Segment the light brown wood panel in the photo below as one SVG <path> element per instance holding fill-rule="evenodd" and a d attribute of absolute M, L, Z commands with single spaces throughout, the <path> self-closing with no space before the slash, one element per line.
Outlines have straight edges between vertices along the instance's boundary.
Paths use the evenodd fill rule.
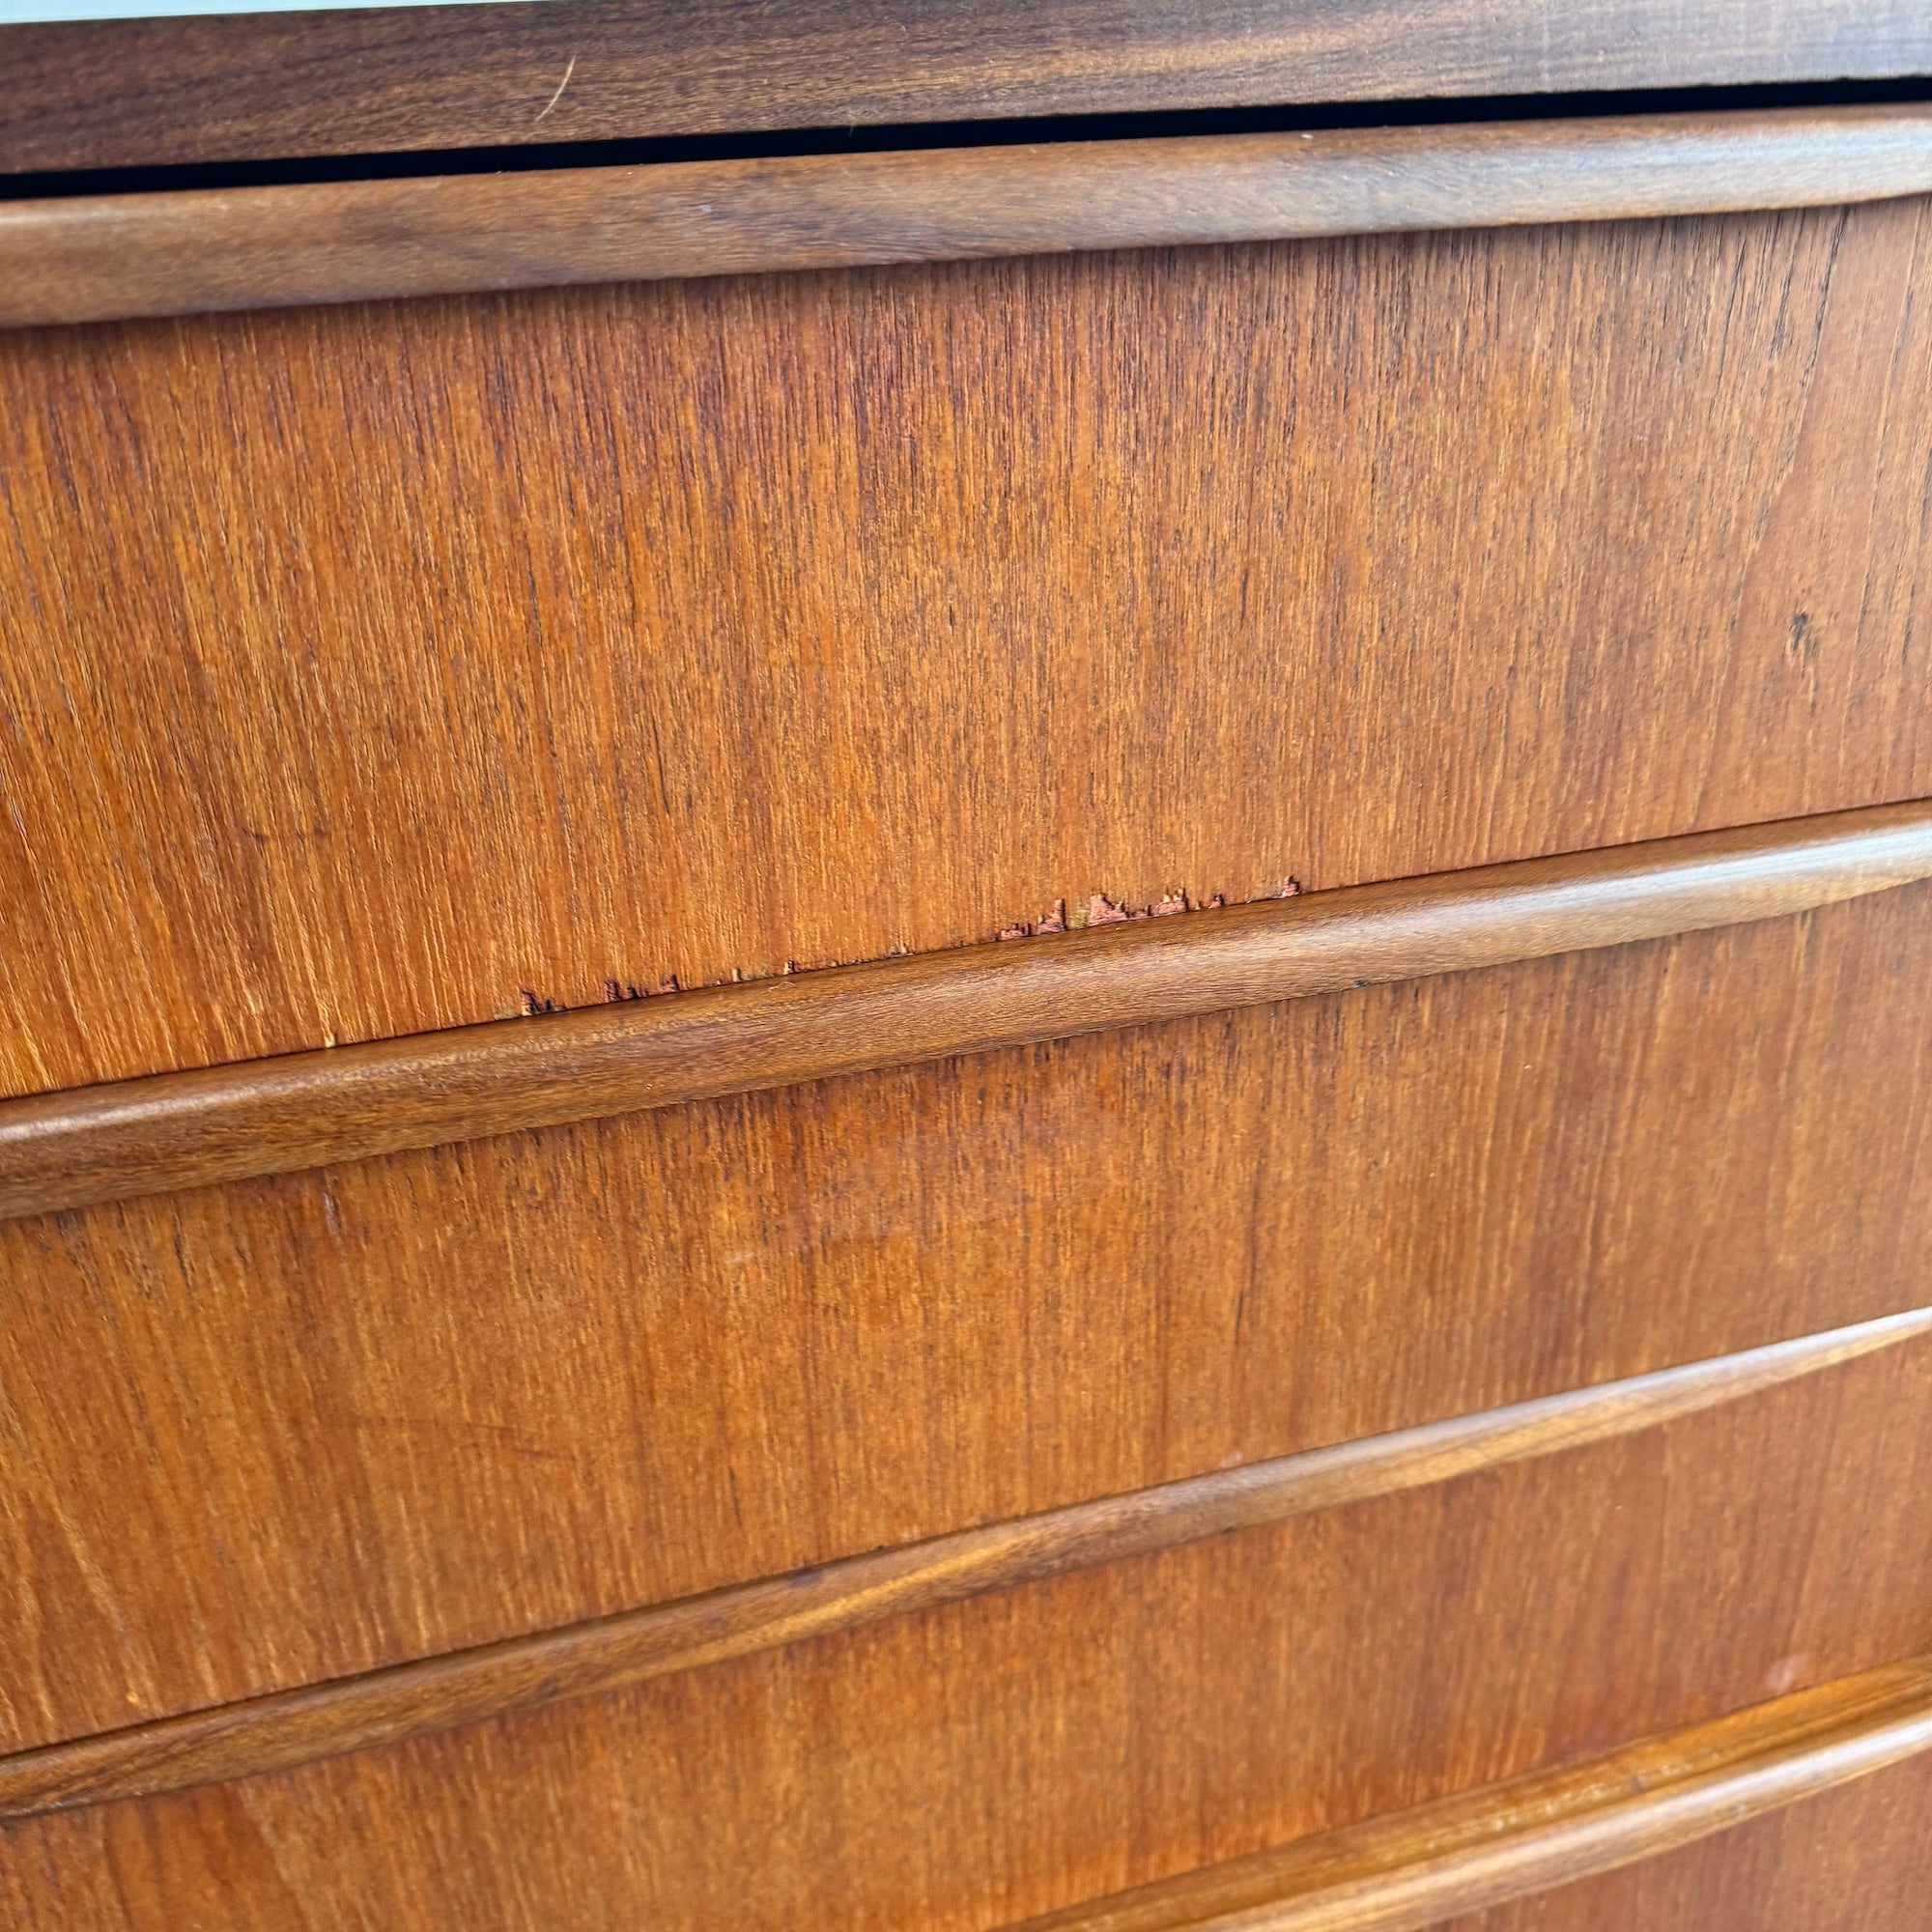
<path fill-rule="evenodd" d="M 1932 105 L 1915 103 L 1108 141 L 1085 140 L 240 187 L 71 195 L 0 204 L 0 327 L 483 290 L 1113 248 L 1845 204 L 1932 191 Z"/>
<path fill-rule="evenodd" d="M 1759 1344 L 1922 1302 L 1931 887 L 1914 886 L 1794 919 L 464 1146 L 0 1226 L 0 1321 L 10 1348 L 1 1526 L 7 1745 L 25 1746 L 585 1618 L 956 1528 Z"/>
<path fill-rule="evenodd" d="M 1932 1764 L 1921 1758 L 1702 1844 L 1625 1870 L 1443 1923 L 1441 1932 L 1919 1932 L 1932 1892 Z"/>
<path fill-rule="evenodd" d="M 1932 32 L 1912 0 L 1524 0 L 1505 11 L 1472 0 L 1390 9 L 1379 0 L 1065 0 L 1046 10 L 1020 0 L 576 0 L 565 16 L 533 6 L 366 10 L 289 20 L 272 15 L 42 24 L 9 29 L 4 44 L 15 89 L 0 102 L 0 167 L 10 171 L 609 138 L 738 128 L 775 128 L 1435 95 L 1517 94 L 1907 74 L 1932 68 Z"/>
<path fill-rule="evenodd" d="M 1709 1717 L 1922 1649 L 1932 1634 L 1932 1350 L 1919 1343 L 1637 1436 L 943 1608 L 600 1698 L 231 1785 L 27 1821 L 7 1829 L 3 1883 L 13 1923 L 176 1926 L 218 1911 L 223 1924 L 413 1927 L 696 1925 L 984 1928 Z"/>
<path fill-rule="evenodd" d="M 0 888 L 10 911 L 0 1084 L 22 1093 L 598 1001 L 610 983 L 696 982 L 972 941 L 1066 901 L 1325 887 L 1932 792 L 1921 454 L 1932 414 L 1932 307 L 1919 295 L 1921 202 L 1796 214 L 1103 256 L 503 297 L 11 334 L 1 346 Z"/>

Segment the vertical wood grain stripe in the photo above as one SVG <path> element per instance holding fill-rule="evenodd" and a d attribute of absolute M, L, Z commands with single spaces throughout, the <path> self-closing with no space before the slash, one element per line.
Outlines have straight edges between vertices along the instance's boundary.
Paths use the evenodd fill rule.
<path fill-rule="evenodd" d="M 1932 105 L 1905 104 L 923 150 L 62 198 L 0 205 L 0 324 L 24 325 L 441 293 L 1052 252 L 1826 205 L 1932 191 Z"/>
<path fill-rule="evenodd" d="M 1932 1332 L 1932 1308 L 1923 1308 L 1736 1354 L 1075 1505 L 571 1627 L 14 1754 L 0 1760 L 0 1821 L 280 1769 L 691 1669 L 978 1595 L 1622 1435 L 1755 1393 Z"/>
<path fill-rule="evenodd" d="M 1648 1859 L 1872 1773 L 1932 1747 L 1932 1660 L 1916 1658 L 1650 1739 L 1564 1769 L 1532 1775 L 1034 1919 L 1011 1932 L 1419 1932 L 1452 1918 Z"/>
<path fill-rule="evenodd" d="M 28 1214 L 980 1051 L 1779 916 L 1932 876 L 1932 802 L 1916 801 L 871 963 L 0 1102 L 0 1216 Z"/>

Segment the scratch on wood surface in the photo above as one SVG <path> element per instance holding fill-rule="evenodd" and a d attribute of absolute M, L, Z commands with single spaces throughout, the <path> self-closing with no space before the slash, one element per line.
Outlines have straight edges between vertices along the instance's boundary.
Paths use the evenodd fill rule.
<path fill-rule="evenodd" d="M 569 58 L 563 75 L 551 99 L 535 118 L 538 124 L 554 110 L 569 83 L 576 64 L 577 56 L 574 52 Z"/>

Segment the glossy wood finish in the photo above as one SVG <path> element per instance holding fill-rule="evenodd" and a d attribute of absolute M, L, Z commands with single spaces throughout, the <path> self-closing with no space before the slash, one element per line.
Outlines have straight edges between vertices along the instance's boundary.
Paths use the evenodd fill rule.
<path fill-rule="evenodd" d="M 1918 802 L 1193 914 L 1177 902 L 1178 923 L 1122 922 L 967 949 L 558 1015 L 0 1104 L 0 1216 L 28 1214 L 897 1065 L 1780 916 L 1932 877 L 1932 803 Z"/>
<path fill-rule="evenodd" d="M 1611 1438 L 1762 1391 L 1932 1331 L 1930 1308 L 1742 1353 L 1076 1506 L 540 1635 L 0 1759 L 0 1821 L 258 1774 L 650 1679 L 1084 1568 Z"/>
<path fill-rule="evenodd" d="M 157 1927 L 694 1925 L 980 1932 L 1062 1912 L 1412 1926 L 1653 1853 L 1925 1742 L 1923 1672 L 1846 1680 L 1932 1648 L 1932 1342 L 1925 1303 L 1932 882 L 1818 905 L 1845 869 L 1814 842 L 1833 813 L 1929 795 L 1926 200 L 1801 212 L 922 264 L 13 330 L 0 343 L 0 885 L 8 909 L 0 1088 L 43 1124 L 130 1097 L 59 1092 L 154 1075 L 160 1111 L 91 1158 L 90 1186 L 168 1188 L 0 1221 L 0 1721 L 18 1815 L 0 1828 L 0 1922 Z M 796 181 L 948 179 L 988 246 L 1131 239 L 1101 177 L 991 192 L 1011 156 L 810 166 Z M 221 1157 L 324 1163 L 273 1174 L 150 1164 L 185 1092 L 256 1101 L 314 1054 Z M 1001 23 L 921 10 L 920 36 L 872 35 L 867 83 L 945 86 L 947 19 L 983 76 Z M 493 1112 L 425 1077 L 487 1035 L 571 1118 Z M 1565 854 L 1802 817 L 1714 875 Z M 1609 1765 L 1603 1753 L 1827 1683 L 1822 1700 Z M 263 88 L 257 128 L 320 74 L 366 128 L 384 111 L 343 60 Z M 1576 159 L 1577 131 L 1439 141 L 1523 185 L 1523 142 Z M 355 1069 L 392 1113 L 480 1138 L 385 1148 Z M 607 78 L 593 50 L 548 89 L 535 138 Z M 1109 67 L 1194 84 L 1176 38 Z M 612 1069 L 611 1042 L 653 1052 L 649 1112 Z M 1661 895 L 1707 916 L 1777 915 L 1662 936 Z M 1397 149 L 1350 136 L 1339 195 Z M 797 245 L 856 247 L 820 204 Z M 1747 63 L 1798 16 L 1756 13 Z M 1587 1394 L 1710 1355 L 1722 1366 Z"/>
<path fill-rule="evenodd" d="M 1854 203 L 1932 191 L 1932 106 L 1918 104 L 927 150 L 0 202 L 0 325 L 29 325 L 481 290 L 1042 253 Z"/>
<path fill-rule="evenodd" d="M 1026 1932 L 1425 1932 L 1448 1913 L 1475 1910 L 1650 1859 L 1932 1750 L 1932 1662 L 1915 1659 L 1632 1746 L 1560 1771 L 1546 1772 L 1030 1921 Z"/>
<path fill-rule="evenodd" d="M 1912 1655 L 1932 1644 L 1932 1525 L 1921 1503 L 1932 1466 L 1932 1352 L 1921 1341 L 1634 1435 L 949 1605 L 595 1697 L 226 1785 L 26 1820 L 6 1829 L 9 1923 L 178 1924 L 216 1913 L 226 1924 L 535 1926 L 563 1915 L 601 1924 L 985 1928 L 1467 1790 Z"/>
<path fill-rule="evenodd" d="M 632 137 L 741 128 L 777 128 L 1448 95 L 1526 94 L 1910 74 L 1932 71 L 1932 31 L 1912 0 L 1526 0 L 1505 12 L 1469 0 L 1391 11 L 1369 0 L 1080 0 L 1045 9 L 1005 0 L 575 0 L 567 15 L 526 5 L 32 26 L 5 30 L 11 87 L 0 106 L 0 171 Z"/>
<path fill-rule="evenodd" d="M 750 278 L 14 333 L 0 341 L 0 472 L 7 480 L 0 678 L 0 889 L 12 913 L 0 1086 L 30 1093 L 598 1002 L 607 988 L 714 981 L 979 941 L 1054 906 L 1326 888 L 1932 793 L 1921 452 L 1932 428 L 1932 306 L 1920 296 L 1922 202 L 1856 210 Z"/>
<path fill-rule="evenodd" d="M 1918 1306 L 1924 1298 L 1932 886 L 1914 886 L 1784 920 L 517 1136 L 0 1225 L 0 1321 L 10 1366 L 0 1623 L 14 1633 L 0 1683 L 7 1745 L 14 1749 L 515 1636 L 985 1523 L 1712 1356 Z"/>
<path fill-rule="evenodd" d="M 1761 1923 L 1782 1932 L 1844 1932 L 1849 1910 L 1862 1926 L 1915 1928 L 1932 1892 L 1932 1835 L 1924 1827 L 1932 1806 L 1932 1763 L 1922 1754 L 1896 1769 L 1682 1851 L 1450 1922 L 1440 1932 L 1697 1932 Z"/>

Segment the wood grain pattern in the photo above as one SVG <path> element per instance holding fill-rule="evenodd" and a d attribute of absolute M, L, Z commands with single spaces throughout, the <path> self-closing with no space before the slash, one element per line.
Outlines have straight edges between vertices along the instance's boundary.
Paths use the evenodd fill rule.
<path fill-rule="evenodd" d="M 1925 1679 L 1846 1688 L 1861 1670 L 1932 1653 L 1932 1335 L 1923 1328 L 1932 882 L 1766 920 L 1212 1012 L 1125 1009 L 1099 1035 L 925 1034 L 936 1060 L 815 1062 L 809 1084 L 543 1125 L 0 1220 L 0 1748 L 83 1804 L 0 1824 L 0 1923 L 148 1927 L 702 1926 L 984 1932 L 1299 1848 L 1394 1819 L 1409 1855 L 1325 1843 L 1327 1887 L 1285 1910 L 1411 1922 L 1595 1870 L 1923 1741 Z M 811 1005 L 856 958 L 980 1016 L 992 978 L 1199 943 L 1406 901 L 1388 883 L 1930 795 L 1927 198 L 1779 213 L 910 265 L 11 330 L 0 343 L 0 1091 L 18 1096 L 327 1050 L 508 1020 L 520 1039 Z M 1680 1377 L 1667 1418 L 1471 1469 L 1452 1459 L 1579 1412 L 1497 1408 L 1894 1315 L 1881 1347 L 1702 1407 Z M 1548 1785 L 1448 1844 L 1428 1807 L 1827 1683 L 1845 1692 L 1812 1732 L 1612 1800 Z M 1223 896 L 1261 909 L 1066 936 L 1094 914 Z M 1472 964 L 1436 923 L 1417 956 Z"/>
<path fill-rule="evenodd" d="M 1013 941 L 597 1009 L 0 1104 L 0 1215 L 21 1215 L 877 1069 L 976 1052 L 1781 916 L 1932 877 L 1932 802 L 1915 802 L 1425 878 Z"/>
<path fill-rule="evenodd" d="M 1703 1932 L 1734 1922 L 1740 1908 L 1781 1932 L 1842 1932 L 1850 1900 L 1862 1926 L 1911 1929 L 1923 1918 L 1923 1901 L 1932 1891 L 1932 1835 L 1924 1828 L 1932 1799 L 1932 1764 L 1922 1755 L 1896 1769 L 1691 1847 L 1625 1869 L 1451 1921 L 1441 1932 Z"/>
<path fill-rule="evenodd" d="M 1914 104 L 890 152 L 242 188 L 78 196 L 0 205 L 0 325 L 19 326 L 457 292 L 1041 253 L 1844 204 L 1932 191 L 1932 106 Z"/>
<path fill-rule="evenodd" d="M 1918 201 L 1831 212 L 843 271 L 9 333 L 0 343 L 0 894 L 9 907 L 0 1090 L 30 1093 L 597 1003 L 610 985 L 698 984 L 979 941 L 1055 905 L 1329 888 L 1932 793 L 1923 452 L 1932 418 L 1932 327 Z"/>
<path fill-rule="evenodd" d="M 1505 10 L 1466 0 L 1391 9 L 1373 0 L 1084 0 L 1041 10 L 1015 0 L 575 0 L 569 14 L 513 6 L 25 27 L 7 31 L 11 89 L 0 104 L 0 170 L 13 171 L 810 127 L 1443 95 L 1519 94 L 1904 74 L 1932 71 L 1932 32 L 1912 0 L 1528 0 Z"/>
<path fill-rule="evenodd" d="M 1619 1749 L 1573 1767 L 1543 1773 L 1030 1921 L 1026 1932 L 1425 1932 L 1449 1914 L 1477 1910 L 1658 1856 L 1932 1750 L 1932 1661 L 1911 1660 Z"/>
<path fill-rule="evenodd" d="M 952 1605 L 616 1691 L 234 1783 L 29 1819 L 6 1828 L 0 1905 L 10 1924 L 242 1924 L 498 1927 L 662 1923 L 978 1931 L 1568 1761 L 1932 1648 L 1931 1353 L 1921 1341 L 1634 1435 Z"/>
<path fill-rule="evenodd" d="M 0 1730 L 13 1749 L 355 1674 L 1116 1493 L 1714 1356 L 1918 1306 L 1925 1299 L 1932 886 L 1916 886 L 1780 921 L 1300 1002 L 0 1225 L 0 1321 L 10 1364 L 0 1460 Z"/>
<path fill-rule="evenodd" d="M 0 1821 L 259 1774 L 671 1674 L 945 1603 L 1490 1468 L 1657 1426 L 1932 1332 L 1932 1309 L 1921 1309 L 1710 1361 L 1087 1503 L 525 1639 L 0 1758 Z"/>

